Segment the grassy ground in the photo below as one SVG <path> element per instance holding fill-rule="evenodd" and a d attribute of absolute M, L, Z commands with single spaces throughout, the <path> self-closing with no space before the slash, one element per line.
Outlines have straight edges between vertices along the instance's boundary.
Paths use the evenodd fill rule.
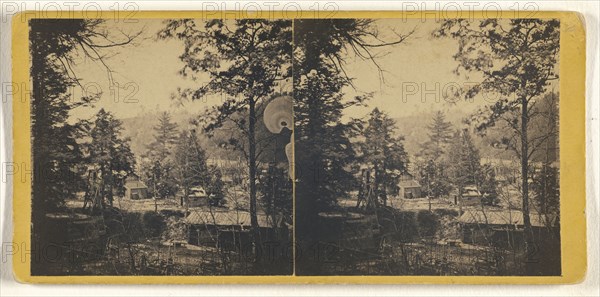
<path fill-rule="evenodd" d="M 338 256 L 332 261 L 321 265 L 322 273 L 328 275 L 432 275 L 513 275 L 521 273 L 515 262 L 516 258 L 523 255 L 511 255 L 509 251 L 479 246 L 465 244 L 460 242 L 461 236 L 459 220 L 460 208 L 449 198 L 428 199 L 424 198 L 408 199 L 393 197 L 388 199 L 388 205 L 402 213 L 413 213 L 415 218 L 404 222 L 404 224 L 414 224 L 414 229 L 400 238 L 388 237 L 385 244 L 380 250 L 367 252 L 354 250 L 348 247 L 340 246 Z M 338 199 L 339 204 L 342 208 L 351 209 L 356 206 L 357 198 Z M 424 213 L 430 217 L 425 223 L 417 218 Z M 467 205 L 463 210 L 476 207 Z M 431 214 L 429 211 L 431 203 Z"/>

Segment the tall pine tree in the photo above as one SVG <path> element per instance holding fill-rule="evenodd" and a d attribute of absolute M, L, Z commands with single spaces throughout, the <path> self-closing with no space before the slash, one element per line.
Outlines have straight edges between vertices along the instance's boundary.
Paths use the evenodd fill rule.
<path fill-rule="evenodd" d="M 97 173 L 102 179 L 103 188 L 101 192 L 103 197 L 111 207 L 113 204 L 113 192 L 123 196 L 124 192 L 124 179 L 129 175 L 133 174 L 135 163 L 135 159 L 130 147 L 130 139 L 122 136 L 123 127 L 121 121 L 116 118 L 110 113 L 101 108 L 97 115 L 90 133 L 91 141 L 88 148 L 89 154 L 89 163 L 93 166 L 97 167 Z"/>
<path fill-rule="evenodd" d="M 174 150 L 174 158 L 176 169 L 176 176 L 178 184 L 183 193 L 183 198 L 187 200 L 191 188 L 199 186 L 204 188 L 209 196 L 214 198 L 213 202 L 217 202 L 223 198 L 223 185 L 221 179 L 221 174 L 218 168 L 207 165 L 207 158 L 205 150 L 201 146 L 197 138 L 195 129 L 182 132 L 179 137 L 178 142 Z"/>
<path fill-rule="evenodd" d="M 401 175 L 407 173 L 408 158 L 403 145 L 403 138 L 395 136 L 396 130 L 395 121 L 376 107 L 371 113 L 363 133 L 365 140 L 362 146 L 363 159 L 369 168 L 373 173 L 373 188 L 376 196 L 384 206 L 387 204 L 388 194 L 397 187 Z"/>
<path fill-rule="evenodd" d="M 75 61 L 74 56 L 82 55 L 94 61 L 103 61 L 103 50 L 130 44 L 142 31 L 132 35 L 114 36 L 105 32 L 101 27 L 105 20 L 98 19 L 29 19 L 30 32 L 29 39 L 30 43 L 32 88 L 31 98 L 32 120 L 32 152 L 33 157 L 32 206 L 34 221 L 39 221 L 44 213 L 56 210 L 64 205 L 64 199 L 71 197 L 83 187 L 82 177 L 78 169 L 82 163 L 82 149 L 76 140 L 85 136 L 85 123 L 80 122 L 74 124 L 67 122 L 72 109 L 98 99 L 97 95 L 80 98 L 71 98 L 72 87 L 81 86 L 81 81 L 73 70 Z"/>
<path fill-rule="evenodd" d="M 177 185 L 175 166 L 172 154 L 178 139 L 177 124 L 172 122 L 171 116 L 168 112 L 164 112 L 159 115 L 158 123 L 154 128 L 154 141 L 148 145 L 147 150 L 144 167 L 145 178 L 151 191 L 160 198 L 173 197 L 176 193 L 178 188 Z"/>
<path fill-rule="evenodd" d="M 419 158 L 419 172 L 421 184 L 425 187 L 425 190 L 430 197 L 439 197 L 448 194 L 450 189 L 449 179 L 447 171 L 448 165 L 446 155 L 453 136 L 452 124 L 446 120 L 445 115 L 442 111 L 438 111 L 434 115 L 431 123 L 428 127 L 428 135 L 429 139 L 421 145 L 421 152 L 418 154 Z"/>
<path fill-rule="evenodd" d="M 253 240 L 258 250 L 260 239 L 257 211 L 257 185 L 259 158 L 257 135 L 257 122 L 261 117 L 258 107 L 271 97 L 281 82 L 291 78 L 292 62 L 292 22 L 288 20 L 247 19 L 233 20 L 211 20 L 204 22 L 188 19 L 168 21 L 165 29 L 158 34 L 162 38 L 176 38 L 185 43 L 184 53 L 179 57 L 186 64 L 180 73 L 185 76 L 193 76 L 200 72 L 207 73 L 210 77 L 208 83 L 197 88 L 183 90 L 180 95 L 183 99 L 198 100 L 209 94 L 222 94 L 225 98 L 221 105 L 215 107 L 205 118 L 205 131 L 209 133 L 229 122 L 233 121 L 242 134 L 244 139 L 231 139 L 246 159 L 248 170 L 250 212 Z M 233 119 L 239 112 L 244 112 L 247 116 L 243 118 Z"/>
<path fill-rule="evenodd" d="M 297 240 L 304 248 L 309 249 L 319 240 L 320 231 L 328 228 L 319 225 L 319 213 L 335 210 L 337 206 L 337 198 L 348 197 L 353 190 L 357 188 L 358 182 L 352 167 L 358 162 L 356 149 L 350 141 L 360 130 L 356 122 L 343 123 L 342 118 L 345 108 L 364 102 L 367 97 L 346 98 L 342 89 L 353 84 L 345 69 L 347 59 L 352 54 L 370 61 L 382 72 L 381 68 L 374 56 L 373 49 L 402 43 L 410 33 L 389 42 L 382 41 L 373 20 L 365 19 L 299 19 L 294 21 L 294 42 L 293 77 L 295 160 L 295 206 L 296 216 L 295 227 Z M 298 263 L 296 273 L 318 273 L 320 264 L 306 260 Z"/>
<path fill-rule="evenodd" d="M 478 130 L 482 132 L 505 119 L 513 131 L 513 140 L 509 144 L 520 160 L 521 173 L 522 208 L 525 236 L 525 247 L 532 248 L 533 238 L 530 216 L 530 196 L 529 191 L 531 159 L 535 152 L 547 139 L 530 136 L 531 122 L 539 114 L 534 108 L 538 99 L 544 95 L 553 80 L 558 79 L 558 64 L 560 41 L 560 21 L 555 19 L 522 19 L 516 18 L 511 20 L 499 19 L 473 20 L 461 19 L 451 19 L 443 21 L 439 30 L 434 32 L 434 36 L 455 38 L 461 45 L 454 57 L 459 63 L 457 71 L 475 72 L 483 76 L 482 81 L 468 90 L 466 95 L 470 98 L 487 91 L 496 92 L 501 95 L 500 99 L 482 111 L 474 119 Z"/>
<path fill-rule="evenodd" d="M 465 186 L 479 186 L 482 174 L 480 161 L 481 162 L 479 151 L 474 144 L 470 133 L 466 130 L 458 131 L 454 133 L 453 140 L 448 151 L 448 177 L 454 186 L 458 191 L 460 197 Z"/>
<path fill-rule="evenodd" d="M 452 124 L 446 120 L 445 114 L 441 111 L 437 111 L 434 115 L 431 123 L 428 127 L 428 135 L 429 139 L 421 145 L 421 151 L 420 155 L 427 159 L 437 162 L 441 160 L 442 156 L 446 153 L 448 147 L 451 142 L 453 135 L 453 131 Z"/>
<path fill-rule="evenodd" d="M 172 150 L 176 145 L 178 137 L 178 125 L 172 121 L 171 114 L 165 111 L 160 114 L 158 120 L 158 124 L 153 128 L 154 132 L 154 141 L 148 145 L 148 155 L 154 159 L 163 162 L 168 160 L 171 154 Z"/>
<path fill-rule="evenodd" d="M 104 21 L 99 19 L 30 19 L 29 24 L 29 40 L 30 44 L 32 89 L 31 96 L 32 173 L 32 245 L 37 246 L 43 245 L 46 225 L 45 214 L 60 210 L 64 205 L 65 199 L 73 197 L 76 192 L 85 189 L 82 176 L 84 163 L 82 148 L 76 140 L 84 137 L 85 133 L 81 122 L 74 124 L 68 122 L 69 114 L 72 109 L 88 103 L 97 97 L 72 98 L 70 89 L 82 85 L 73 69 L 74 55 L 82 55 L 95 61 L 102 61 L 103 56 L 102 51 L 108 48 L 120 46 L 130 43 L 140 33 L 130 36 L 124 35 L 125 40 L 102 31 L 100 27 Z M 38 273 L 43 267 L 32 260 L 32 273 Z"/>
<path fill-rule="evenodd" d="M 482 203 L 485 205 L 496 206 L 499 202 L 498 183 L 496 179 L 496 173 L 493 166 L 489 164 L 484 164 L 481 168 L 481 175 L 480 180 L 478 185 L 479 189 L 483 196 L 482 199 Z"/>
<path fill-rule="evenodd" d="M 69 89 L 79 84 L 79 80 L 72 74 L 66 66 L 73 63 L 72 54 L 83 46 L 80 40 L 93 44 L 88 35 L 96 30 L 100 22 L 89 20 L 55 20 L 33 19 L 29 21 L 30 31 L 31 71 L 33 87 L 31 95 L 32 127 L 33 176 L 32 187 L 32 208 L 34 222 L 39 222 L 44 213 L 54 211 L 64 205 L 64 199 L 72 197 L 76 191 L 81 190 L 82 181 L 81 176 L 74 170 L 81 161 L 82 155 L 81 148 L 76 141 L 83 133 L 79 124 L 71 124 L 67 122 L 70 110 L 82 104 L 88 103 L 91 98 L 84 98 L 80 101 L 70 97 Z"/>

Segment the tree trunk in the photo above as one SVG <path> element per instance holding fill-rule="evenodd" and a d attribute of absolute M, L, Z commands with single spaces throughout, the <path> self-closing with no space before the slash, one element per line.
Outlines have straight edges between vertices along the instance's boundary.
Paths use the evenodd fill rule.
<path fill-rule="evenodd" d="M 381 191 L 382 195 L 383 205 L 385 208 L 387 205 L 387 183 L 386 183 L 388 179 L 387 170 L 385 160 L 382 166 L 383 167 L 382 172 L 382 178 L 381 176 L 382 182 L 381 180 L 382 187 Z"/>
<path fill-rule="evenodd" d="M 248 158 L 249 174 L 250 202 L 250 212 L 253 243 L 256 249 L 258 249 L 260 244 L 259 235 L 259 227 L 257 217 L 257 203 L 256 174 L 256 153 L 255 130 L 256 119 L 255 102 L 252 98 L 249 103 L 249 130 L 248 136 L 249 154 Z"/>
<path fill-rule="evenodd" d="M 374 167 L 373 193 L 374 195 L 373 204 L 372 209 L 377 209 L 379 205 L 379 200 L 381 195 L 380 188 L 380 182 L 381 184 L 380 177 L 380 172 L 379 165 L 376 163 Z"/>
<path fill-rule="evenodd" d="M 532 247 L 530 245 L 532 242 L 532 229 L 530 219 L 529 205 L 528 162 L 528 137 L 527 133 L 528 119 L 528 112 L 527 114 L 528 104 L 526 98 L 522 98 L 521 101 L 522 112 L 521 117 L 521 159 L 522 181 L 522 207 L 524 230 L 524 237 L 527 250 Z"/>
<path fill-rule="evenodd" d="M 432 211 L 432 207 L 431 198 L 428 194 L 428 211 L 430 212 Z"/>
<path fill-rule="evenodd" d="M 463 214 L 462 202 L 463 200 L 463 186 L 461 185 L 459 185 L 458 189 L 458 193 L 457 200 L 459 208 L 459 215 L 462 216 Z"/>

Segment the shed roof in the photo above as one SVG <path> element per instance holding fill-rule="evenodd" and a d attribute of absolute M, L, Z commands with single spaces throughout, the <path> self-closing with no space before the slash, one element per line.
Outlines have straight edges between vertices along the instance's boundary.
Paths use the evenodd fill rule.
<path fill-rule="evenodd" d="M 186 218 L 186 223 L 194 225 L 206 225 L 229 226 L 251 226 L 250 212 L 240 211 L 212 211 L 199 209 L 197 210 L 193 210 Z M 259 227 L 272 227 L 279 224 L 271 224 L 272 218 L 264 214 L 258 214 L 257 217 Z"/>
<path fill-rule="evenodd" d="M 132 189 L 140 189 L 147 188 L 147 187 L 142 181 L 136 180 L 129 180 L 131 181 L 126 181 L 125 186 L 125 188 Z"/>
<path fill-rule="evenodd" d="M 496 209 L 492 210 L 485 210 L 485 213 L 480 210 L 467 210 L 459 219 L 459 223 L 470 224 L 504 225 L 523 225 L 523 213 L 519 210 Z M 545 216 L 533 212 L 530 216 L 531 225 L 537 227 L 542 227 L 547 225 Z M 550 225 L 554 225 L 557 217 L 553 216 L 548 219 L 550 220 Z"/>
<path fill-rule="evenodd" d="M 421 186 L 416 180 L 412 179 L 408 180 L 401 180 L 398 184 L 400 187 L 405 188 L 420 188 Z"/>

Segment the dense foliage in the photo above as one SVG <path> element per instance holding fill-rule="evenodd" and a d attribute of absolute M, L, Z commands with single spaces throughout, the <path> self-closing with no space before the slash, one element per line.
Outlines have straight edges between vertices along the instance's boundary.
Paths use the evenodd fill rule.
<path fill-rule="evenodd" d="M 385 207 L 389 196 L 397 194 L 397 189 L 401 176 L 407 173 L 408 157 L 403 145 L 403 138 L 396 136 L 396 122 L 385 113 L 376 108 L 370 113 L 366 126 L 362 132 L 365 139 L 361 145 L 362 159 L 369 170 L 373 172 L 373 187 L 375 195 Z"/>
<path fill-rule="evenodd" d="M 508 144 L 516 154 L 521 163 L 521 181 L 522 205 L 526 242 L 531 243 L 532 232 L 530 218 L 529 186 L 530 174 L 530 160 L 535 151 L 546 139 L 542 137 L 531 137 L 529 133 L 531 120 L 538 115 L 534 109 L 537 101 L 547 92 L 552 80 L 558 79 L 557 65 L 560 41 L 560 22 L 554 19 L 512 19 L 508 20 L 490 19 L 483 20 L 451 19 L 443 22 L 439 30 L 433 34 L 439 37 L 447 36 L 459 40 L 459 51 L 453 56 L 459 63 L 458 71 L 474 72 L 483 76 L 483 81 L 468 90 L 467 96 L 471 98 L 485 92 L 494 92 L 499 94 L 500 98 L 480 112 L 473 120 L 474 125 L 482 132 L 500 121 L 506 121 L 512 128 L 513 136 Z"/>
<path fill-rule="evenodd" d="M 103 193 L 109 205 L 113 206 L 113 192 L 122 197 L 125 192 L 125 178 L 134 174 L 135 159 L 129 145 L 130 139 L 122 136 L 123 127 L 121 121 L 115 118 L 113 114 L 101 109 L 96 115 L 90 134 L 91 141 L 88 147 L 89 157 L 88 162 L 101 177 L 103 186 Z"/>
<path fill-rule="evenodd" d="M 198 73 L 209 74 L 209 82 L 197 88 L 181 90 L 180 97 L 184 100 L 198 100 L 212 94 L 222 94 L 223 102 L 201 118 L 204 123 L 204 130 L 209 133 L 229 122 L 233 122 L 242 136 L 241 138 L 230 138 L 230 145 L 242 153 L 247 161 L 248 171 L 251 222 L 255 244 L 258 240 L 257 195 L 257 174 L 259 153 L 256 136 L 257 120 L 263 117 L 258 112 L 258 106 L 272 96 L 277 86 L 291 77 L 292 33 L 292 22 L 287 20 L 242 19 L 238 20 L 211 20 L 200 23 L 193 19 L 168 20 L 166 26 L 158 35 L 162 38 L 175 38 L 180 40 L 186 45 L 180 58 L 185 64 L 180 74 L 195 77 Z M 247 117 L 235 117 L 241 113 L 246 113 Z"/>

